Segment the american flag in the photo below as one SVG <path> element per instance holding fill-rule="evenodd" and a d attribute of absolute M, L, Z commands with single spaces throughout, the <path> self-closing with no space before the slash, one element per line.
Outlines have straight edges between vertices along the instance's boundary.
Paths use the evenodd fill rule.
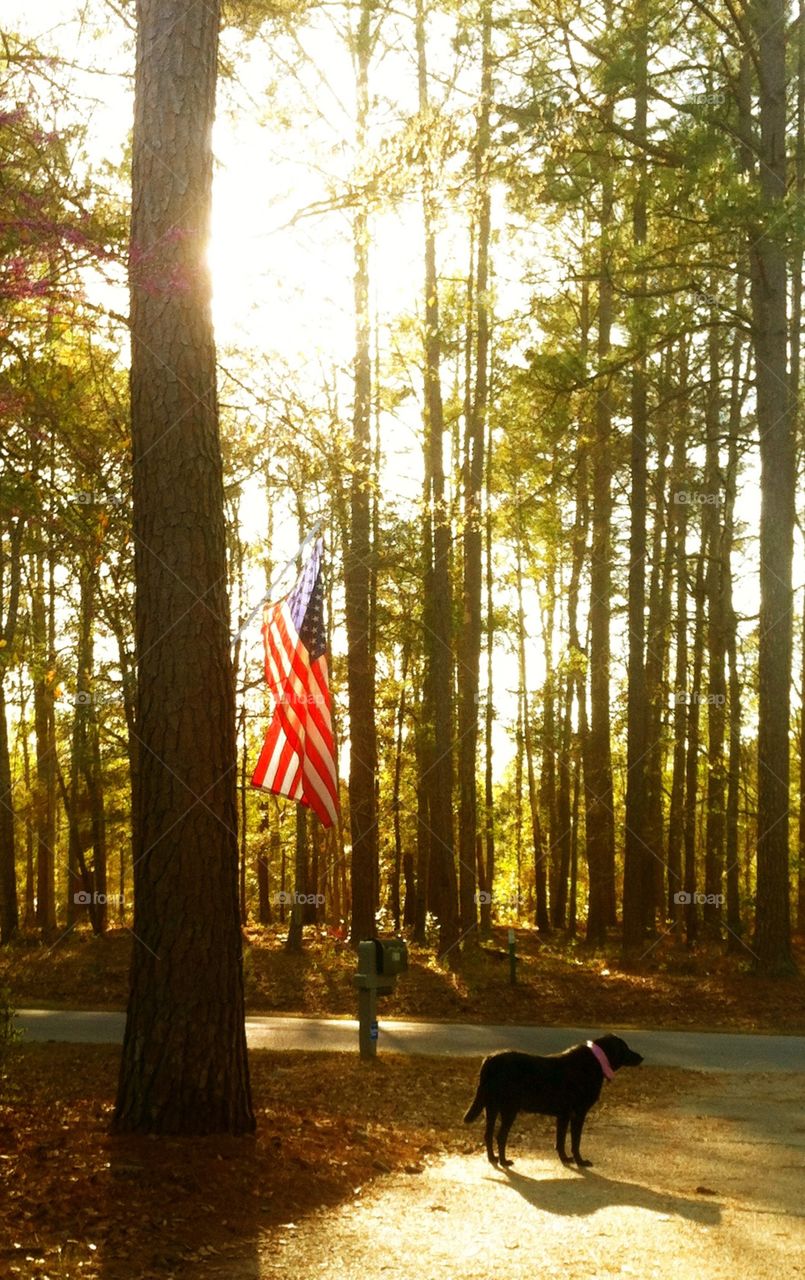
<path fill-rule="evenodd" d="M 264 607 L 265 676 L 275 704 L 274 712 L 251 784 L 255 788 L 292 798 L 312 809 L 326 828 L 335 824 L 338 806 L 335 754 L 327 664 L 322 569 L 323 540 L 319 538 L 291 593 L 278 603 Z"/>

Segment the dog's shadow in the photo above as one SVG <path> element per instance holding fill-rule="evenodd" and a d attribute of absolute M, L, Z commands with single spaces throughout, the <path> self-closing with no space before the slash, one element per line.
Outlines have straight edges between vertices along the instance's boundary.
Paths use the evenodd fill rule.
<path fill-rule="evenodd" d="M 717 1225 L 721 1220 L 721 1206 L 712 1200 L 684 1197 L 636 1183 L 607 1178 L 587 1170 L 577 1178 L 534 1178 L 511 1169 L 505 1169 L 505 1176 L 509 1184 L 528 1203 L 540 1210 L 554 1214 L 577 1216 L 589 1215 L 609 1206 L 629 1206 L 682 1217 L 709 1226 Z"/>

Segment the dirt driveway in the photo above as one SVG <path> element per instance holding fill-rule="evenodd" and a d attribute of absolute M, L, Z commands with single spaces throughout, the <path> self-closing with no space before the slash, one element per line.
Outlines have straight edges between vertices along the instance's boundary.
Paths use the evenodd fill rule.
<path fill-rule="evenodd" d="M 345 1280 L 583 1280 L 628 1277 L 647 1280 L 771 1280 L 805 1275 L 805 1075 L 698 1075 L 695 1085 L 649 1111 L 604 1107 L 588 1121 L 583 1148 L 595 1167 L 583 1172 L 563 1168 L 550 1150 L 550 1121 L 521 1116 L 509 1141 L 515 1167 L 506 1174 L 490 1168 L 481 1150 L 481 1121 L 468 1131 L 468 1153 L 437 1159 L 423 1172 L 383 1177 L 349 1204 L 285 1226 L 265 1239 L 256 1258 L 237 1277 L 331 1277 Z"/>

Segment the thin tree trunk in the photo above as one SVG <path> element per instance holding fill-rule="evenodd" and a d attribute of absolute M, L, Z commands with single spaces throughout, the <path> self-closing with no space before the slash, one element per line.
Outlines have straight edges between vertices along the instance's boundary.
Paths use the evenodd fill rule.
<path fill-rule="evenodd" d="M 395 748 L 392 802 L 394 837 L 394 864 L 391 888 L 391 901 L 395 930 L 399 933 L 401 925 L 401 904 L 400 881 L 403 859 L 401 823 L 401 789 L 403 746 L 403 734 L 406 712 L 406 686 L 408 659 L 407 650 L 403 649 L 400 694 L 396 718 Z"/>
<path fill-rule="evenodd" d="M 25 811 L 26 857 L 24 925 L 25 929 L 33 928 L 35 921 L 35 832 L 33 816 L 33 781 L 29 745 L 29 728 L 27 716 L 27 696 L 25 692 L 22 671 L 19 670 L 19 691 L 18 702 L 20 710 L 20 737 L 24 784 L 28 798 Z"/>
<path fill-rule="evenodd" d="M 522 712 L 522 734 L 525 751 L 530 816 L 531 820 L 536 904 L 535 919 L 538 929 L 545 934 L 551 930 L 548 908 L 546 853 L 539 810 L 539 795 L 535 775 L 533 737 L 530 719 L 525 652 L 525 625 L 523 595 L 522 553 L 521 540 L 518 535 L 517 546 L 518 655 L 519 677 Z"/>
<path fill-rule="evenodd" d="M 695 900 L 696 887 L 696 828 L 699 775 L 700 717 L 701 684 L 704 648 L 705 580 L 707 558 L 709 553 L 703 525 L 694 592 L 695 613 L 691 675 L 687 698 L 687 750 L 685 772 L 684 851 L 684 879 L 686 940 L 689 944 L 697 940 L 699 929 L 699 914 Z"/>

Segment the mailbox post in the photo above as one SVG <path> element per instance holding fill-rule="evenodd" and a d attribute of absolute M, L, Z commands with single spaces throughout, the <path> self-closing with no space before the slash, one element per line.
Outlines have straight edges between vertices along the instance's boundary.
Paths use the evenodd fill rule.
<path fill-rule="evenodd" d="M 393 992 L 398 974 L 407 970 L 408 964 L 406 944 L 401 938 L 388 941 L 370 940 L 360 941 L 358 949 L 358 972 L 353 979 L 358 991 L 359 1037 L 359 1050 L 362 1059 L 372 1059 L 376 1056 L 378 1032 L 377 1011 L 377 996 Z"/>

